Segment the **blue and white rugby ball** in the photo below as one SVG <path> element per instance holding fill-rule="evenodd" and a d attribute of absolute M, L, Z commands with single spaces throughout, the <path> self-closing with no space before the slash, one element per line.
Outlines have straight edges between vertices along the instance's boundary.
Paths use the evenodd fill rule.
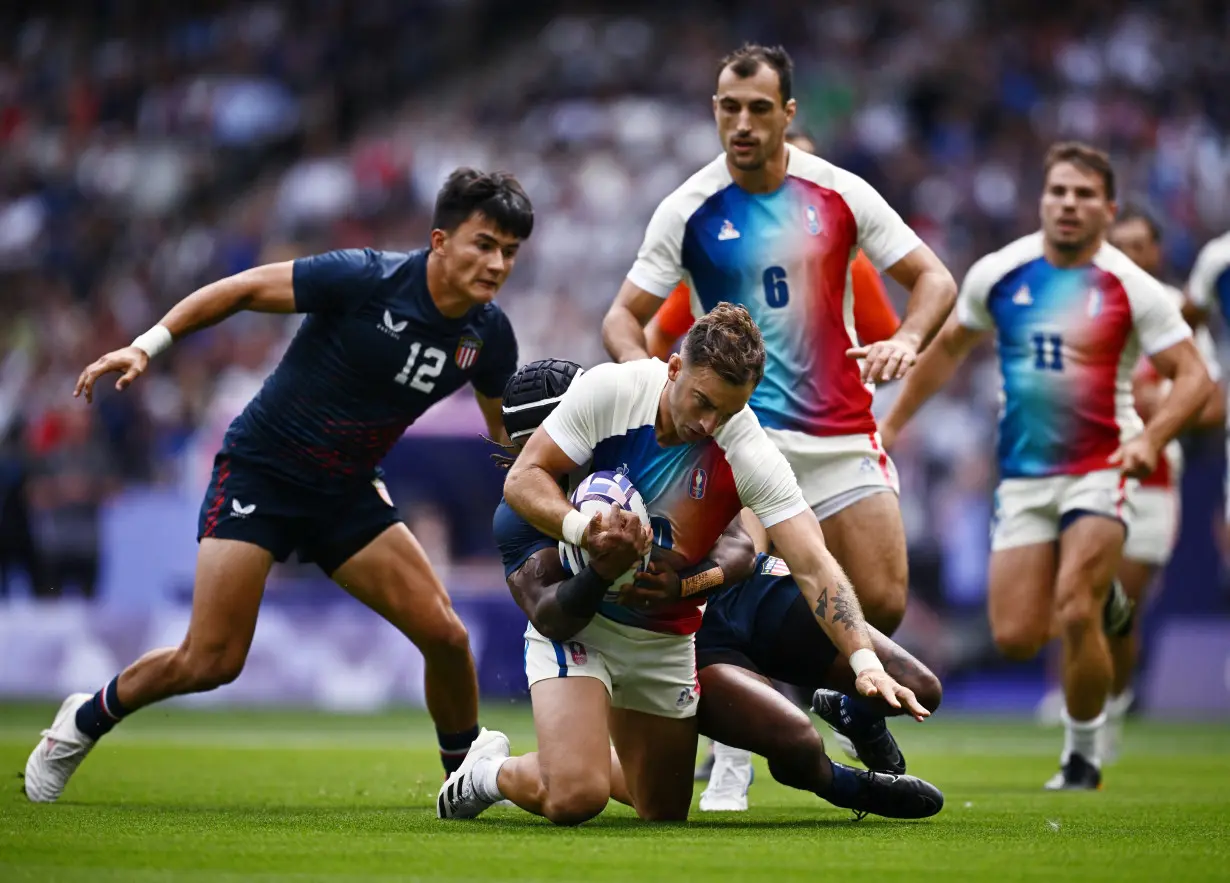
<path fill-rule="evenodd" d="M 580 482 L 571 495 L 571 501 L 574 507 L 591 518 L 598 513 L 608 513 L 613 503 L 637 515 L 642 524 L 650 524 L 650 517 L 642 497 L 626 476 L 618 472 L 606 470 L 593 473 Z M 585 549 L 562 540 L 558 543 L 561 561 L 568 572 L 575 575 L 588 564 L 589 556 Z M 636 572 L 648 566 L 651 556 L 647 553 L 640 564 L 631 568 L 617 579 L 608 590 L 605 599 L 613 601 L 618 597 L 621 588 L 632 582 Z"/>

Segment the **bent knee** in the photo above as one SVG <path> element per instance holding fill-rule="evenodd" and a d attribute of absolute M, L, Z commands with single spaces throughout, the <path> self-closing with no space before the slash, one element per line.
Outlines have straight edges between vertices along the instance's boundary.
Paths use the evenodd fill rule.
<path fill-rule="evenodd" d="M 676 822 L 687 821 L 690 807 L 690 801 L 675 805 L 661 804 L 655 804 L 643 807 L 638 805 L 636 811 L 639 818 L 644 821 L 651 822 Z"/>
<path fill-rule="evenodd" d="M 1051 637 L 1046 631 L 1011 625 L 1002 627 L 993 627 L 993 637 L 996 647 L 1003 656 L 1014 661 L 1027 661 L 1035 658 Z"/>
<path fill-rule="evenodd" d="M 573 826 L 581 824 L 599 815 L 605 808 L 609 799 L 610 786 L 608 782 L 604 787 L 597 780 L 561 787 L 548 787 L 542 806 L 543 815 L 554 824 L 564 826 Z"/>
<path fill-rule="evenodd" d="M 453 608 L 448 603 L 438 603 L 428 611 L 420 611 L 420 616 L 415 623 L 413 631 L 415 643 L 425 655 L 441 654 L 446 655 L 468 655 L 470 651 L 470 643 L 468 630 Z"/>
<path fill-rule="evenodd" d="M 188 644 L 177 652 L 174 666 L 175 676 L 180 692 L 206 692 L 236 681 L 242 671 L 246 660 L 246 648 L 229 645 L 221 645 L 196 649 Z"/>

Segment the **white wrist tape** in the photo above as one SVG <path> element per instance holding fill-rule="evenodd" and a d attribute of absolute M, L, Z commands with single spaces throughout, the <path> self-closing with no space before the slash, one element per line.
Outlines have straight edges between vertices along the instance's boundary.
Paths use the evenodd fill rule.
<path fill-rule="evenodd" d="M 582 538 L 590 520 L 588 516 L 573 508 L 565 517 L 562 524 L 562 532 L 564 540 L 573 545 L 581 545 Z"/>
<path fill-rule="evenodd" d="M 864 671 L 872 670 L 884 671 L 883 665 L 873 650 L 864 648 L 855 651 L 850 657 L 849 662 L 857 678 Z"/>
<path fill-rule="evenodd" d="M 139 336 L 133 341 L 132 345 L 144 351 L 151 359 L 170 347 L 173 341 L 172 333 L 164 325 L 158 324 Z"/>

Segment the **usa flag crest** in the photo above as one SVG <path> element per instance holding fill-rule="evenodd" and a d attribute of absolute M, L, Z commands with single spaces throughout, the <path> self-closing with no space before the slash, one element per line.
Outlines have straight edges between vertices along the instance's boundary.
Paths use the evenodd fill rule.
<path fill-rule="evenodd" d="M 455 352 L 454 361 L 461 370 L 466 370 L 472 367 L 477 359 L 482 347 L 482 339 L 475 337 L 468 336 L 461 339 Z"/>
<path fill-rule="evenodd" d="M 707 485 L 707 473 L 702 468 L 695 468 L 690 475 L 689 484 L 689 495 L 694 499 L 700 500 L 704 497 Z"/>
<path fill-rule="evenodd" d="M 783 559 L 767 555 L 761 567 L 762 574 L 773 576 L 787 576 L 791 574 L 786 563 Z"/>

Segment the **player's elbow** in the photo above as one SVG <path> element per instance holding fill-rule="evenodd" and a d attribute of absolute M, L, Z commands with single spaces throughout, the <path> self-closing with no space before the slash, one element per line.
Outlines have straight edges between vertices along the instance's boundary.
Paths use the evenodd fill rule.
<path fill-rule="evenodd" d="M 572 640 L 583 627 L 575 618 L 569 616 L 559 609 L 558 604 L 545 602 L 538 605 L 529 618 L 531 623 L 538 632 L 549 640 L 560 642 Z"/>

